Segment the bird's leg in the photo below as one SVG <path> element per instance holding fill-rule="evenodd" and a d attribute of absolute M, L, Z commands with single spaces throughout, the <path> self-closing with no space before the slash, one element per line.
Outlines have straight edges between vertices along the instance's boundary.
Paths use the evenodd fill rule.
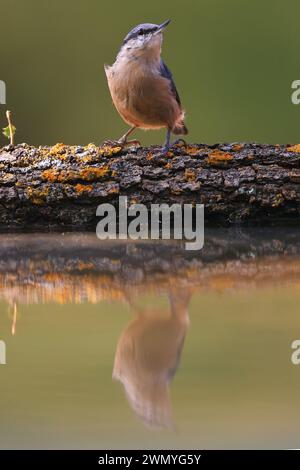
<path fill-rule="evenodd" d="M 188 308 L 190 300 L 192 296 L 192 292 L 189 290 L 178 289 L 180 290 L 171 289 L 168 294 L 170 305 L 171 314 L 176 318 L 188 324 L 189 320 Z"/>
<path fill-rule="evenodd" d="M 136 144 L 141 145 L 139 141 L 137 140 L 133 140 L 127 141 L 127 137 L 137 128 L 134 126 L 130 128 L 118 141 L 121 145 Z"/>
<path fill-rule="evenodd" d="M 128 145 L 130 145 L 132 144 L 141 146 L 140 142 L 137 140 L 135 140 L 127 141 L 127 137 L 137 128 L 134 126 L 133 126 L 119 139 L 115 141 L 109 140 L 104 141 L 104 144 L 107 145 L 120 145 L 122 148 Z"/>
<path fill-rule="evenodd" d="M 166 138 L 163 149 L 162 148 L 163 152 L 168 152 L 169 148 L 170 148 L 170 144 L 171 130 L 172 129 L 168 128 L 166 136 Z"/>
<path fill-rule="evenodd" d="M 142 308 L 137 305 L 135 301 L 136 299 L 133 300 L 131 295 L 130 293 L 126 291 L 125 295 L 125 299 L 128 304 L 130 308 L 133 312 L 134 314 L 138 315 L 142 314 Z"/>

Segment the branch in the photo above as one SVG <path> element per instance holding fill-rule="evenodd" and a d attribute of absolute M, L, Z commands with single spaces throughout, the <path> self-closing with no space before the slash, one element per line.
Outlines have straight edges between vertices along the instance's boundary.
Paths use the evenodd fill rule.
<path fill-rule="evenodd" d="M 161 154 L 161 147 L 154 147 L 124 150 L 119 147 L 97 146 L 91 144 L 85 147 L 60 144 L 50 147 L 31 147 L 25 144 L 0 148 L 0 228 L 64 227 L 77 228 L 96 227 L 96 208 L 101 203 L 110 201 L 117 206 L 119 195 L 128 196 L 128 203 L 180 203 L 204 203 L 206 221 L 227 223 L 252 221 L 262 223 L 271 221 L 298 220 L 300 205 L 300 145 L 281 145 L 241 144 L 236 143 L 208 145 L 202 144 L 174 146 L 167 155 Z"/>

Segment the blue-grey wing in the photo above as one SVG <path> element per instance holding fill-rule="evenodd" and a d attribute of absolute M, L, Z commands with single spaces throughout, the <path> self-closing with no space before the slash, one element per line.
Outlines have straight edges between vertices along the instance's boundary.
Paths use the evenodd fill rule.
<path fill-rule="evenodd" d="M 165 78 L 169 80 L 170 84 L 171 91 L 179 105 L 180 107 L 181 105 L 181 101 L 171 72 L 170 70 L 165 63 L 161 59 L 160 71 L 161 75 Z"/>

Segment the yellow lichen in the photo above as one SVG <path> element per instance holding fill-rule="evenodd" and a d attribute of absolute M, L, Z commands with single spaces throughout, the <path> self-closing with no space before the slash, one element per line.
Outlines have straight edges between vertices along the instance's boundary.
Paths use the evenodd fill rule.
<path fill-rule="evenodd" d="M 35 188 L 30 187 L 26 188 L 26 194 L 28 198 L 33 204 L 38 205 L 43 205 L 46 203 L 46 199 L 49 193 L 50 189 L 49 187 L 39 188 Z"/>
<path fill-rule="evenodd" d="M 49 155 L 53 156 L 56 155 L 61 155 L 66 153 L 68 146 L 62 143 L 58 143 L 51 147 L 51 148 L 49 152 Z"/>
<path fill-rule="evenodd" d="M 272 204 L 272 207 L 277 207 L 281 205 L 284 201 L 284 198 L 282 194 L 280 193 L 276 194 L 276 195 Z"/>
<path fill-rule="evenodd" d="M 300 144 L 295 144 L 295 145 L 288 147 L 287 146 L 287 151 L 291 152 L 300 153 Z"/>
<path fill-rule="evenodd" d="M 194 170 L 190 169 L 186 169 L 185 172 L 185 180 L 189 182 L 191 182 L 195 181 L 196 177 L 196 172 Z"/>
<path fill-rule="evenodd" d="M 211 152 L 207 158 L 207 163 L 213 165 L 220 165 L 225 164 L 233 159 L 233 155 L 232 155 L 229 153 L 218 150 L 215 150 Z"/>
<path fill-rule="evenodd" d="M 115 146 L 103 145 L 103 146 L 99 148 L 99 151 L 100 155 L 107 156 L 105 157 L 113 156 L 119 153 L 122 149 L 122 147 L 120 146 Z"/>

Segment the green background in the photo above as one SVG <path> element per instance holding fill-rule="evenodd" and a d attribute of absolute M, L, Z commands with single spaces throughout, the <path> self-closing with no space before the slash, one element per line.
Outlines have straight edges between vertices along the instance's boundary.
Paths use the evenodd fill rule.
<path fill-rule="evenodd" d="M 199 0 L 132 1 L 68 0 L 0 0 L 1 29 L 0 34 L 0 79 L 5 81 L 7 86 L 7 106 L 0 105 L 0 126 L 5 126 L 5 108 L 12 109 L 17 129 L 17 141 L 35 144 L 52 144 L 60 141 L 74 144 L 99 143 L 106 138 L 118 138 L 127 128 L 113 107 L 106 83 L 103 65 L 113 63 L 123 38 L 132 27 L 141 22 L 160 22 L 170 17 L 172 21 L 165 34 L 163 56 L 172 71 L 186 111 L 191 141 L 204 142 L 234 141 L 293 142 L 300 141 L 300 106 L 291 104 L 291 82 L 300 78 L 299 52 L 300 40 L 299 28 L 300 4 L 298 0 Z M 163 131 L 139 132 L 135 134 L 145 144 L 163 142 Z M 0 144 L 6 141 L 2 135 Z"/>

